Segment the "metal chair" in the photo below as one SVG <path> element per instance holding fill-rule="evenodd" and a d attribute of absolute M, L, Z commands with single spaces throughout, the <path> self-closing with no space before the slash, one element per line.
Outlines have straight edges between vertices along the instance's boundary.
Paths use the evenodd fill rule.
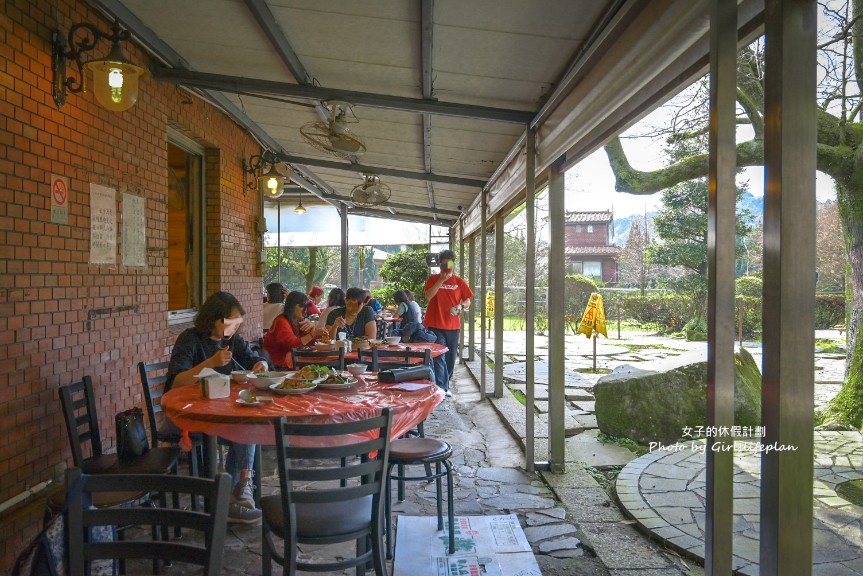
<path fill-rule="evenodd" d="M 89 573 L 88 566 L 91 561 L 102 559 L 151 559 L 155 562 L 173 560 L 203 566 L 205 576 L 214 576 L 221 573 L 230 489 L 230 477 L 223 473 L 214 479 L 158 474 L 84 474 L 78 467 L 66 471 L 68 511 L 68 543 L 69 573 L 73 576 L 82 576 Z M 98 501 L 100 495 L 114 493 L 120 490 L 129 490 L 145 492 L 169 492 L 189 494 L 194 500 L 201 496 L 209 503 L 207 511 L 201 511 L 135 506 L 120 508 L 99 508 L 88 505 L 92 501 Z M 200 543 L 195 545 L 190 537 L 181 543 L 155 537 L 145 540 L 116 540 L 109 542 L 89 542 L 90 528 L 95 527 L 127 527 L 131 525 L 149 526 L 156 525 L 171 526 L 201 533 Z"/>
<path fill-rule="evenodd" d="M 420 364 L 431 367 L 431 354 L 429 349 L 417 350 L 413 350 L 408 346 L 403 349 L 395 350 L 383 350 L 378 347 L 373 347 L 366 349 L 359 350 L 358 355 L 360 363 L 369 363 L 371 366 L 371 371 L 376 372 L 382 370 L 412 366 Z"/>
<path fill-rule="evenodd" d="M 359 421 L 328 424 L 291 424 L 283 416 L 274 422 L 276 438 L 280 493 L 262 498 L 263 575 L 271 575 L 273 559 L 284 567 L 284 573 L 293 576 L 297 570 L 321 572 L 336 572 L 354 566 L 359 574 L 364 573 L 366 565 L 372 560 L 377 576 L 385 576 L 383 525 L 385 474 L 387 469 L 392 421 L 392 410 L 386 407 L 379 416 Z M 297 544 L 328 544 L 356 540 L 357 552 L 356 557 L 325 563 L 307 563 L 297 561 Z M 281 550 L 275 545 L 274 536 L 284 540 Z M 350 462 L 343 467 L 339 461 L 346 457 Z M 341 480 L 346 480 L 346 486 L 339 486 Z"/>
<path fill-rule="evenodd" d="M 399 484 L 398 501 L 404 500 L 403 481 L 423 481 L 436 480 L 436 494 L 438 530 L 443 530 L 442 507 L 442 491 L 441 480 L 445 475 L 447 483 L 448 545 L 448 553 L 453 554 L 455 550 L 452 465 L 449 459 L 452 455 L 452 447 L 442 440 L 421 437 L 417 438 L 402 438 L 392 442 L 386 482 L 386 525 L 387 559 L 391 559 L 393 546 L 391 495 L 390 480 L 397 480 Z M 406 476 L 403 471 L 404 467 L 412 465 L 424 465 L 427 473 L 421 476 Z M 393 466 L 398 466 L 398 474 L 392 474 Z M 431 474 L 429 466 L 435 464 L 435 471 Z M 441 469 L 442 464 L 446 469 Z"/>
<path fill-rule="evenodd" d="M 308 365 L 318 365 L 332 367 L 340 371 L 345 370 L 345 349 L 340 346 L 337 350 L 327 351 L 296 349 L 291 349 L 291 356 L 293 365 L 296 370 Z"/>
<path fill-rule="evenodd" d="M 121 462 L 116 453 L 108 454 L 103 453 L 93 390 L 92 379 L 86 375 L 80 382 L 60 387 L 60 397 L 68 434 L 74 465 L 89 474 L 106 473 L 166 473 L 176 470 L 176 464 L 180 448 L 152 446 L 144 455 L 132 460 Z"/>

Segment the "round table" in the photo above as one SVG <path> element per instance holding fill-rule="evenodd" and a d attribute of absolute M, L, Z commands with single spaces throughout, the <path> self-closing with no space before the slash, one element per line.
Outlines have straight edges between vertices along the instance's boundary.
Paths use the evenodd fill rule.
<path fill-rule="evenodd" d="M 258 396 L 272 398 L 274 402 L 265 402 L 258 406 L 247 406 L 237 403 L 239 391 L 252 386 L 232 382 L 230 398 L 208 399 L 203 397 L 200 387 L 194 385 L 175 388 L 164 394 L 160 403 L 166 416 L 185 432 L 201 432 L 211 436 L 219 436 L 238 443 L 275 445 L 273 420 L 283 415 L 296 422 L 311 423 L 328 423 L 360 420 L 376 416 L 384 406 L 393 409 L 392 439 L 401 436 L 426 418 L 444 398 L 444 391 L 425 379 L 404 387 L 400 384 L 382 384 L 360 377 L 357 385 L 343 390 L 318 390 L 298 395 L 278 395 L 273 392 L 254 390 Z"/>
<path fill-rule="evenodd" d="M 393 351 L 404 350 L 408 348 L 413 351 L 423 351 L 429 348 L 432 360 L 433 359 L 443 355 L 450 349 L 444 344 L 420 342 L 414 343 L 407 343 L 394 345 L 380 346 L 378 348 L 385 351 Z M 352 351 L 345 354 L 345 359 L 347 363 L 358 361 L 359 353 L 357 349 L 353 349 Z M 413 359 L 412 362 L 419 363 L 421 359 Z"/>

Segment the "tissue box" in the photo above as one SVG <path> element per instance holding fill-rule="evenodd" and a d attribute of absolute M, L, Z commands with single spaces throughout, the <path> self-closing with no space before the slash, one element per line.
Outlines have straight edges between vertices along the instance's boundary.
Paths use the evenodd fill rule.
<path fill-rule="evenodd" d="M 215 375 L 202 378 L 200 382 L 201 386 L 202 396 L 209 399 L 226 398 L 230 397 L 231 390 L 230 381 L 230 377 L 226 375 Z"/>

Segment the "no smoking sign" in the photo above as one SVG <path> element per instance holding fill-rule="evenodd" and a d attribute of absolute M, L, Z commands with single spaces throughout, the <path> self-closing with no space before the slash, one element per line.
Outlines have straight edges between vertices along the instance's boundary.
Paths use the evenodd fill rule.
<path fill-rule="evenodd" d="M 51 202 L 51 222 L 59 224 L 68 224 L 68 204 L 69 182 L 67 177 L 56 175 L 52 175 L 50 192 Z"/>

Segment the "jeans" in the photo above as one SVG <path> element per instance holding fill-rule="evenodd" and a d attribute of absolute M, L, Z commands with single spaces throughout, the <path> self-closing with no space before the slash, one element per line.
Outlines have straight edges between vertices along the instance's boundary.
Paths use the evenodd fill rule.
<path fill-rule="evenodd" d="M 460 330 L 443 330 L 435 328 L 429 328 L 437 337 L 437 343 L 446 345 L 448 350 L 443 356 L 438 358 L 433 362 L 436 375 L 436 384 L 445 390 L 449 390 L 449 383 L 454 371 L 456 358 L 458 355 L 458 347 Z"/>
<path fill-rule="evenodd" d="M 232 477 L 232 486 L 234 486 L 240 481 L 240 470 L 252 470 L 254 466 L 254 459 L 256 446 L 231 442 L 229 446 L 225 462 L 225 471 Z"/>

